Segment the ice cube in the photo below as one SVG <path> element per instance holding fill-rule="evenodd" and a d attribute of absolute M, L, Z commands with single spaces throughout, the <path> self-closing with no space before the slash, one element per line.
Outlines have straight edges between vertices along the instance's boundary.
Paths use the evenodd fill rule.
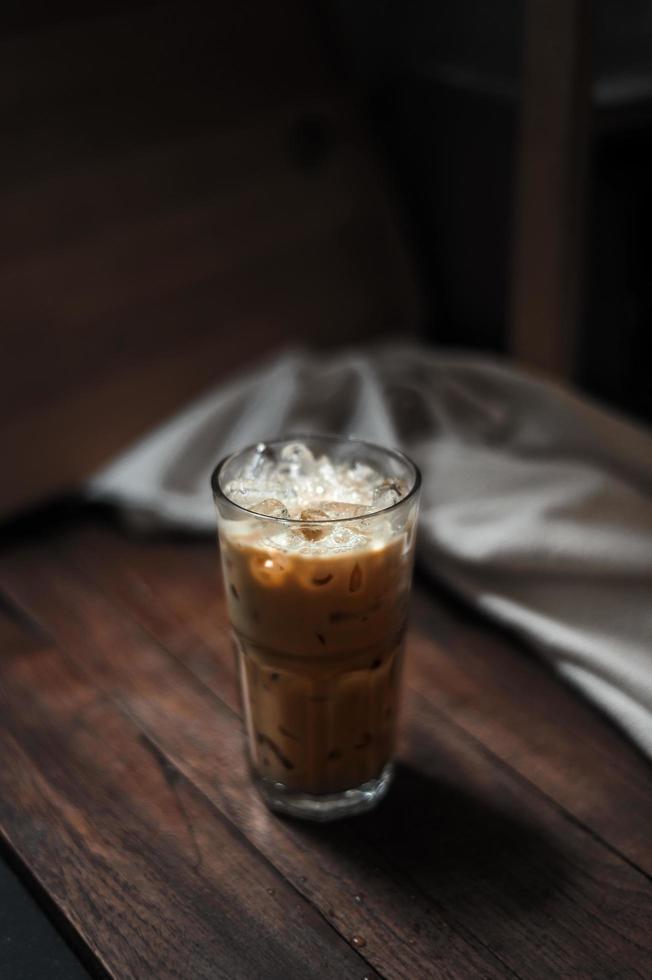
<path fill-rule="evenodd" d="M 300 515 L 300 519 L 307 522 L 328 521 L 329 517 L 327 513 L 320 508 L 308 508 L 301 511 Z M 300 528 L 302 534 L 306 540 L 313 541 L 320 540 L 324 534 L 324 528 L 317 526 L 312 526 L 308 525 Z"/>
<path fill-rule="evenodd" d="M 249 507 L 251 500 L 255 499 L 256 494 L 260 497 L 260 486 L 258 482 L 248 479 L 239 478 L 231 481 L 227 484 L 224 491 L 226 497 L 242 506 Z"/>
<path fill-rule="evenodd" d="M 385 479 L 373 489 L 373 506 L 377 509 L 384 509 L 393 506 L 401 500 L 405 495 L 407 491 L 407 487 L 403 481 L 396 479 Z"/>
<path fill-rule="evenodd" d="M 330 551 L 338 552 L 352 550 L 366 545 L 368 540 L 366 536 L 357 530 L 354 530 L 348 526 L 335 526 L 328 539 Z"/>
<path fill-rule="evenodd" d="M 283 502 L 275 498 L 266 498 L 255 505 L 250 505 L 250 509 L 254 512 L 261 515 L 277 518 L 286 519 L 290 516 L 287 508 Z"/>
<path fill-rule="evenodd" d="M 253 455 L 247 466 L 247 476 L 259 478 L 265 470 L 269 470 L 275 458 L 273 450 L 262 442 L 257 444 Z"/>
<path fill-rule="evenodd" d="M 363 516 L 369 510 L 363 505 L 349 502 L 333 501 L 323 501 L 319 504 L 327 519 L 336 520 L 346 519 Z"/>
<path fill-rule="evenodd" d="M 321 508 L 308 508 L 301 511 L 300 518 L 301 520 L 310 522 L 315 521 L 327 521 L 331 519 L 329 514 L 325 508 L 319 507 Z"/>
<path fill-rule="evenodd" d="M 320 483 L 328 485 L 336 485 L 338 481 L 336 471 L 331 460 L 325 455 L 323 455 L 316 461 L 315 466 Z"/>
<path fill-rule="evenodd" d="M 369 465 L 359 462 L 354 463 L 350 471 L 350 476 L 355 482 L 366 483 L 370 483 L 378 474 Z"/>
<path fill-rule="evenodd" d="M 374 505 L 373 503 L 374 510 L 381 511 L 393 507 L 401 498 L 392 490 L 387 491 L 384 491 L 374 496 Z"/>
<path fill-rule="evenodd" d="M 315 461 L 312 452 L 304 445 L 300 443 L 289 443 L 281 450 L 281 460 L 290 464 L 295 468 L 295 471 L 310 472 L 314 467 Z"/>

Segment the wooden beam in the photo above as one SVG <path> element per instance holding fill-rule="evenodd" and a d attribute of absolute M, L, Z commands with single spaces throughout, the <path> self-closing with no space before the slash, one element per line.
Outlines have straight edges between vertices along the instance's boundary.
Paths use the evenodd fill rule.
<path fill-rule="evenodd" d="M 591 0 L 527 0 L 526 9 L 522 111 L 514 222 L 510 339 L 510 350 L 515 359 L 530 367 L 567 378 L 572 377 L 578 327 L 578 301 L 581 265 L 582 222 L 590 114 L 590 67 Z"/>

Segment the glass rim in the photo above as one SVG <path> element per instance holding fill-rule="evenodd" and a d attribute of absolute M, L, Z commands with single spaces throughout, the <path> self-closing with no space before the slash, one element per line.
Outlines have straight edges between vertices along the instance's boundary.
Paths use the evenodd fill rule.
<path fill-rule="evenodd" d="M 421 486 L 422 478 L 420 469 L 412 459 L 400 450 L 383 446 L 354 436 L 343 436 L 331 433 L 322 433 L 318 432 L 304 433 L 298 432 L 268 440 L 261 440 L 230 453 L 221 459 L 213 470 L 210 479 L 214 499 L 222 499 L 237 510 L 252 517 L 278 524 L 305 525 L 343 524 L 350 522 L 358 522 L 393 512 L 407 503 L 417 495 Z M 254 450 L 260 442 L 270 446 L 311 439 L 317 439 L 333 443 L 352 443 L 385 453 L 404 464 L 412 471 L 413 479 L 412 484 L 406 495 L 391 506 L 357 516 L 311 520 L 259 514 L 237 503 L 227 496 L 220 483 L 221 472 L 229 462 L 237 456 Z"/>

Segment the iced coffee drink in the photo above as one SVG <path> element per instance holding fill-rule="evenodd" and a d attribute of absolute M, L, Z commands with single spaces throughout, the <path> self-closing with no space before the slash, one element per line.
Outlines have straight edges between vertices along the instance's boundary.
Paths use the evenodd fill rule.
<path fill-rule="evenodd" d="M 251 765 L 257 785 L 271 808 L 315 819 L 327 819 L 370 808 L 385 792 L 390 780 L 418 502 L 419 472 L 404 455 L 352 440 L 312 436 L 303 440 L 271 442 L 247 449 L 224 460 L 213 476 L 223 573 L 238 662 Z"/>

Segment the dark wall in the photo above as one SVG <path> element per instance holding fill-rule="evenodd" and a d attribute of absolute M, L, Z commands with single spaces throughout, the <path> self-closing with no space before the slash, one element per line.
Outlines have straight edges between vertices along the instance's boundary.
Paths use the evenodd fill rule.
<path fill-rule="evenodd" d="M 13 461 L 0 485 L 0 513 L 76 483 L 151 426 L 225 375 L 286 345 L 328 346 L 413 330 L 419 319 L 419 301 L 392 205 L 357 111 L 357 95 L 343 78 L 312 5 L 301 1 L 169 0 L 165 2 L 1 6 L 0 11 L 0 115 L 3 131 L 0 178 L 2 261 L 0 268 L 0 455 Z"/>
<path fill-rule="evenodd" d="M 369 118 L 384 147 L 417 247 L 424 287 L 430 303 L 429 335 L 440 344 L 505 350 L 506 344 L 507 294 L 512 193 L 521 55 L 522 4 L 515 0 L 444 2 L 435 3 L 386 1 L 379 3 L 331 3 L 351 69 L 369 92 Z"/>
<path fill-rule="evenodd" d="M 468 0 L 359 2 L 354 4 L 331 0 L 330 6 L 351 70 L 368 90 L 370 119 L 384 145 L 420 258 L 420 269 L 429 303 L 429 334 L 439 344 L 506 350 L 515 164 L 518 145 L 524 0 Z M 652 419 L 652 387 L 645 378 L 643 348 L 652 326 L 649 276 L 652 235 L 650 192 L 652 165 L 652 4 L 647 0 L 600 0 L 593 4 L 593 66 L 591 144 L 583 257 L 584 274 L 575 380 L 588 391 L 632 413 Z"/>

